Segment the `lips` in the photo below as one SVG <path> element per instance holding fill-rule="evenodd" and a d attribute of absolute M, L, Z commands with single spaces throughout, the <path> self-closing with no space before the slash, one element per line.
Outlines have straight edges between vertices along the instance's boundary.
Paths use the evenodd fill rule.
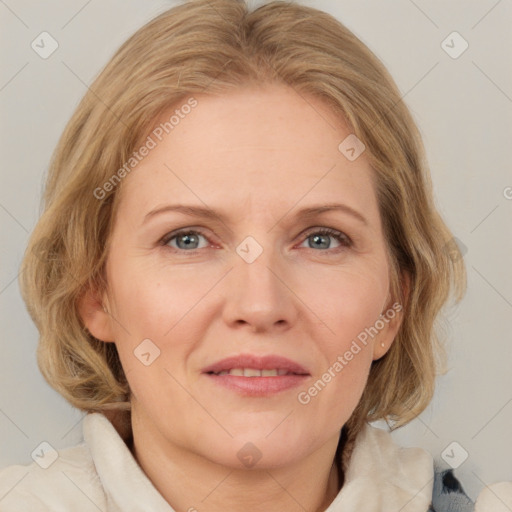
<path fill-rule="evenodd" d="M 287 358 L 275 355 L 260 356 L 244 354 L 226 358 L 206 367 L 201 370 L 209 385 L 215 386 L 244 398 L 255 397 L 264 397 L 268 398 L 296 388 L 303 385 L 310 377 L 308 370 L 298 363 Z"/>
<path fill-rule="evenodd" d="M 259 356 L 248 354 L 243 354 L 226 358 L 206 367 L 202 369 L 202 373 L 213 374 L 219 375 L 222 372 L 229 372 L 233 371 L 241 376 L 236 370 L 244 370 L 244 376 L 249 377 L 257 377 L 258 373 L 249 370 L 258 370 L 263 375 L 269 371 L 276 370 L 278 375 L 282 376 L 289 375 L 309 375 L 308 371 L 298 363 L 287 358 L 275 355 Z"/>

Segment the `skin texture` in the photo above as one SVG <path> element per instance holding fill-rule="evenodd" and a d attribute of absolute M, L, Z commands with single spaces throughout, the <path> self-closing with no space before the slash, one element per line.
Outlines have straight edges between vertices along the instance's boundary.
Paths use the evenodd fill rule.
<path fill-rule="evenodd" d="M 296 396 L 317 381 L 365 328 L 373 326 L 381 313 L 391 307 L 389 272 L 383 231 L 369 165 L 364 153 L 351 163 L 337 148 L 350 131 L 319 99 L 298 95 L 292 88 L 277 86 L 248 87 L 222 96 L 194 95 L 199 103 L 126 178 L 107 263 L 108 294 L 83 300 L 82 315 L 91 334 L 106 342 L 115 342 L 132 391 L 132 419 L 135 457 L 156 488 L 176 510 L 324 511 L 339 491 L 333 459 L 342 427 L 354 410 L 365 387 L 372 360 L 384 356 L 399 329 L 400 313 L 391 321 L 307 404 L 300 404 Z M 222 358 L 239 354 L 278 354 L 298 362 L 311 373 L 305 385 L 264 397 L 246 397 L 215 384 L 200 370 Z M 226 214 L 224 222 L 172 212 L 156 215 L 142 225 L 145 215 L 155 208 L 176 203 L 206 207 Z M 333 202 L 344 203 L 364 215 L 367 224 L 340 210 L 301 219 L 294 216 L 300 208 Z M 133 353 L 143 339 L 151 339 L 161 354 L 147 367 Z M 235 250 L 250 235 L 264 250 L 250 265 Z M 189 250 L 179 237 L 158 245 L 165 235 L 183 227 L 202 231 Z M 254 468 L 245 467 L 236 455 L 247 442 L 255 444 L 262 456 Z M 326 234 L 315 246 L 315 234 L 325 226 L 342 232 L 354 242 L 351 247 Z M 176 106 L 155 122 L 169 118 Z"/>

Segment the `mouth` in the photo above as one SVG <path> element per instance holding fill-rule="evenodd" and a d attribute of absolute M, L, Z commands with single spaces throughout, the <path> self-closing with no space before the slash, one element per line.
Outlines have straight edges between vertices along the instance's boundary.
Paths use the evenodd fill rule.
<path fill-rule="evenodd" d="M 230 375 L 248 377 L 273 377 L 287 375 L 298 375 L 298 374 L 282 368 L 267 369 L 247 368 L 233 368 L 228 370 L 223 370 L 219 372 L 207 372 L 208 374 L 215 375 Z"/>
<path fill-rule="evenodd" d="M 212 381 L 243 396 L 267 396 L 301 385 L 310 374 L 302 365 L 289 359 L 275 355 L 260 356 L 252 355 L 239 355 L 224 359 L 204 368 L 202 372 Z"/>
<path fill-rule="evenodd" d="M 221 375 L 231 375 L 247 377 L 271 377 L 289 375 L 309 375 L 308 370 L 298 363 L 290 359 L 276 355 L 259 356 L 250 354 L 241 354 L 223 359 L 202 369 L 202 373 Z"/>

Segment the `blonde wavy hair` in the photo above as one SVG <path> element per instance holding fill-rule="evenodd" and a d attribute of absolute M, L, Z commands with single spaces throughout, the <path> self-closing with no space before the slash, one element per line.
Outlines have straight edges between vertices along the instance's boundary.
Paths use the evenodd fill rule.
<path fill-rule="evenodd" d="M 43 211 L 29 241 L 21 266 L 20 284 L 22 296 L 40 335 L 37 351 L 38 366 L 47 382 L 77 409 L 107 413 L 120 432 L 129 430 L 130 390 L 114 343 L 106 343 L 91 336 L 78 313 L 78 303 L 88 290 L 95 290 L 99 297 L 108 287 L 105 276 L 105 264 L 122 185 L 112 188 L 100 201 L 94 193 L 129 159 L 162 113 L 195 93 L 225 94 L 246 85 L 270 83 L 287 84 L 300 94 L 321 98 L 366 146 L 365 155 L 370 161 L 389 254 L 392 298 L 403 305 L 403 320 L 392 347 L 383 358 L 373 362 L 363 396 L 341 434 L 345 433 L 343 467 L 347 465 L 349 449 L 364 422 L 384 419 L 398 428 L 419 415 L 432 399 L 435 380 L 444 351 L 438 318 L 452 291 L 460 302 L 466 289 L 466 273 L 463 260 L 450 232 L 435 208 L 432 186 L 420 134 L 394 82 L 382 63 L 355 35 L 329 14 L 291 2 L 271 1 L 250 12 L 243 0 L 192 0 L 160 14 L 128 39 L 96 78 L 67 125 L 53 155 L 43 197 Z M 404 273 L 410 276 L 409 292 L 404 294 Z"/>

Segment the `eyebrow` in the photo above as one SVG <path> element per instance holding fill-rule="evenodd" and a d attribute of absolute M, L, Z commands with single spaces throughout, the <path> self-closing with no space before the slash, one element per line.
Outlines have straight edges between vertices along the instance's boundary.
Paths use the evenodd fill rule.
<path fill-rule="evenodd" d="M 144 224 L 154 217 L 163 213 L 171 212 L 175 212 L 194 217 L 211 219 L 224 223 L 226 219 L 226 215 L 206 207 L 178 204 L 180 205 L 168 205 L 155 208 L 146 214 L 142 223 Z M 328 203 L 326 204 L 315 205 L 301 209 L 295 215 L 296 218 L 301 218 L 308 219 L 330 211 L 341 211 L 348 214 L 368 227 L 368 221 L 360 212 L 347 205 L 339 203 Z"/>

